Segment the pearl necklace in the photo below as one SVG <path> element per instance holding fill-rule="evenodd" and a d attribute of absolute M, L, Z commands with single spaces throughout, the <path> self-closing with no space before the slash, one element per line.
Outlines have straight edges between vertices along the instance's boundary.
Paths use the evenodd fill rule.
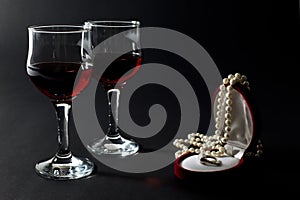
<path fill-rule="evenodd" d="M 179 149 L 175 154 L 175 159 L 182 155 L 188 152 L 196 154 L 200 154 L 204 156 L 215 157 L 221 157 L 227 155 L 225 147 L 229 138 L 231 130 L 231 126 L 232 96 L 233 86 L 236 84 L 240 84 L 246 87 L 250 90 L 249 83 L 246 76 L 236 72 L 233 76 L 231 73 L 228 77 L 223 79 L 223 84 L 220 85 L 218 94 L 217 105 L 216 109 L 217 109 L 215 121 L 215 126 L 216 130 L 214 135 L 210 136 L 200 133 L 191 133 L 187 135 L 187 139 L 174 139 L 173 145 Z M 224 117 L 224 130 L 221 123 Z"/>

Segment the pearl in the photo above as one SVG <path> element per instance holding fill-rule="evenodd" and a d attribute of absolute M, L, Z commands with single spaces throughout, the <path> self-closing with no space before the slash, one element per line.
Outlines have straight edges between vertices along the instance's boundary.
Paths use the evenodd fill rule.
<path fill-rule="evenodd" d="M 222 105 L 217 105 L 217 110 L 221 110 L 222 109 Z"/>
<path fill-rule="evenodd" d="M 217 111 L 217 113 L 216 113 L 218 117 L 222 116 L 222 111 Z"/>
<path fill-rule="evenodd" d="M 189 151 L 192 153 L 194 153 L 195 148 L 194 150 L 194 148 L 189 148 Z"/>
<path fill-rule="evenodd" d="M 227 119 L 231 119 L 231 114 L 229 113 L 225 113 L 225 118 Z"/>
<path fill-rule="evenodd" d="M 227 105 L 232 105 L 232 100 L 231 99 L 227 99 L 226 102 Z"/>
<path fill-rule="evenodd" d="M 235 73 L 235 78 L 240 79 L 241 79 L 241 74 L 239 73 Z"/>
<path fill-rule="evenodd" d="M 226 125 L 225 130 L 227 133 L 231 131 L 231 127 L 227 126 Z"/>
<path fill-rule="evenodd" d="M 227 86 L 226 90 L 227 88 L 227 92 L 231 92 L 233 89 L 232 84 L 228 86 Z"/>
<path fill-rule="evenodd" d="M 219 130 L 215 130 L 215 134 L 218 135 L 222 134 L 221 133 L 221 131 Z"/>
<path fill-rule="evenodd" d="M 231 106 L 227 106 L 226 105 L 225 110 L 227 113 L 232 111 L 232 107 Z"/>
<path fill-rule="evenodd" d="M 223 84 L 226 85 L 229 83 L 229 80 L 226 78 L 223 79 Z"/>
<path fill-rule="evenodd" d="M 223 137 L 227 139 L 229 138 L 229 134 L 228 133 L 224 133 Z"/>
<path fill-rule="evenodd" d="M 212 150 L 211 155 L 217 157 L 217 152 L 213 151 Z"/>
<path fill-rule="evenodd" d="M 224 91 L 226 88 L 224 84 L 221 84 L 223 85 L 219 85 L 221 86 L 219 87 L 222 94 L 224 93 Z"/>
<path fill-rule="evenodd" d="M 225 122 L 226 125 L 231 125 L 231 119 L 226 119 Z"/>
<path fill-rule="evenodd" d="M 227 143 L 227 139 L 226 138 L 222 138 L 221 141 L 223 143 Z"/>
<path fill-rule="evenodd" d="M 232 97 L 232 93 L 231 92 L 227 92 L 225 96 L 226 96 L 227 99 L 231 99 Z"/>
<path fill-rule="evenodd" d="M 236 83 L 238 81 L 235 79 L 231 79 L 230 81 L 230 85 L 232 85 Z"/>
<path fill-rule="evenodd" d="M 249 82 L 248 81 L 244 81 L 243 84 L 244 86 L 248 87 L 249 86 Z"/>
<path fill-rule="evenodd" d="M 229 74 L 228 77 L 228 79 L 233 79 L 235 77 L 231 74 Z"/>
<path fill-rule="evenodd" d="M 218 123 L 222 122 L 221 121 L 221 117 L 216 117 L 215 121 Z"/>
<path fill-rule="evenodd" d="M 218 98 L 218 100 L 217 100 L 219 104 L 221 104 L 223 100 L 223 98 Z"/>
<path fill-rule="evenodd" d="M 247 78 L 245 75 L 242 75 L 241 78 L 241 82 L 242 82 L 248 79 Z"/>
<path fill-rule="evenodd" d="M 221 125 L 217 123 L 216 125 L 215 123 L 215 128 L 218 129 L 222 128 L 221 127 Z"/>

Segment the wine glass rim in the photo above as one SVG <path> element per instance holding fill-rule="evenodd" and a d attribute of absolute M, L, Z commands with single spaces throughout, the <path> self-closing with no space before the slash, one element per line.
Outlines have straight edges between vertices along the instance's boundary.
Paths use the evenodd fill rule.
<path fill-rule="evenodd" d="M 92 26 L 97 27 L 102 27 L 117 28 L 121 28 L 138 27 L 140 25 L 140 21 L 136 20 L 92 20 L 85 22 L 88 23 Z"/>
<path fill-rule="evenodd" d="M 32 25 L 28 27 L 28 30 L 30 30 L 34 32 L 43 33 L 81 33 L 87 31 L 89 31 L 82 25 L 76 25 L 58 24 L 51 24 L 49 25 Z M 61 28 L 63 29 L 58 29 Z"/>

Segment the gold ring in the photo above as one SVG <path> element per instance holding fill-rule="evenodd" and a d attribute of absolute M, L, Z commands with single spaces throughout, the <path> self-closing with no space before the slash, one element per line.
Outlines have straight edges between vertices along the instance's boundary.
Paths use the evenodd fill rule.
<path fill-rule="evenodd" d="M 208 166 L 219 166 L 221 165 L 221 161 L 216 158 L 216 157 L 209 155 L 205 155 L 201 157 L 200 160 L 201 163 Z"/>

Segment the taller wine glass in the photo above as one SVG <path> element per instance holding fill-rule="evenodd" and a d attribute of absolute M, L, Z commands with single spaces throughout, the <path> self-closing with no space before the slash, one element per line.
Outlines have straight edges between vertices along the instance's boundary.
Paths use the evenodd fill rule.
<path fill-rule="evenodd" d="M 89 30 L 83 26 L 69 25 L 46 25 L 44 26 L 32 26 L 28 27 L 29 39 L 28 53 L 26 69 L 29 77 L 33 84 L 45 95 L 51 100 L 56 112 L 58 126 L 57 130 L 58 134 L 58 149 L 55 155 L 48 159 L 37 163 L 35 167 L 36 172 L 43 177 L 51 179 L 64 180 L 76 179 L 88 176 L 93 172 L 94 164 L 87 158 L 75 157 L 70 150 L 69 145 L 68 120 L 73 98 L 75 98 L 89 83 L 91 72 L 91 64 L 89 60 L 88 50 L 83 47 L 89 47 L 83 43 L 87 40 Z"/>
<path fill-rule="evenodd" d="M 140 46 L 139 30 L 140 22 L 138 21 L 87 21 L 85 25 L 90 28 L 94 71 L 94 76 L 104 88 L 107 94 L 107 97 L 109 112 L 108 111 L 109 126 L 105 136 L 101 138 L 97 138 L 88 145 L 88 149 L 94 153 L 99 155 L 103 154 L 110 155 L 115 155 L 123 157 L 136 154 L 139 149 L 139 146 L 136 142 L 129 138 L 125 138 L 120 131 L 118 124 L 118 113 L 120 92 L 124 87 L 126 83 L 139 69 L 141 65 L 142 57 Z"/>

